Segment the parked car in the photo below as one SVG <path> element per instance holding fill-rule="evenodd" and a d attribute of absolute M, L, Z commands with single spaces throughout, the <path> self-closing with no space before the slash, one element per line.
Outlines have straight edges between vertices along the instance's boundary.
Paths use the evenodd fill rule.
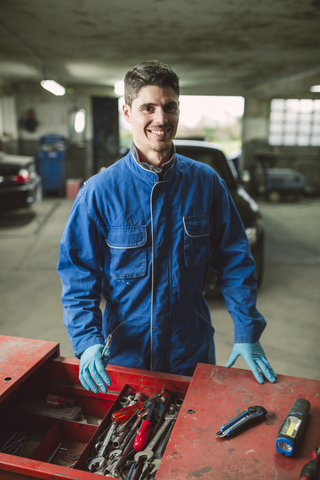
<path fill-rule="evenodd" d="M 299 196 L 305 195 L 306 189 L 306 176 L 295 170 L 290 168 L 270 168 L 263 165 L 258 165 L 255 176 L 255 180 L 258 186 L 258 190 L 259 194 L 262 194 L 272 201 L 272 198 L 292 196 L 296 201 L 301 197 Z"/>
<path fill-rule="evenodd" d="M 225 181 L 243 222 L 248 238 L 252 254 L 256 264 L 256 269 L 258 285 L 262 283 L 264 264 L 264 229 L 262 216 L 258 205 L 240 184 L 236 170 L 232 162 L 228 162 L 220 146 L 216 144 L 208 142 L 188 140 L 174 140 L 177 153 L 207 164 L 215 170 L 221 178 Z M 215 274 L 210 269 L 205 285 L 204 292 L 206 296 L 211 296 L 216 290 Z"/>
<path fill-rule="evenodd" d="M 240 170 L 241 164 L 240 166 L 242 154 L 242 150 L 241 148 L 237 148 L 237 149 L 231 152 L 230 154 L 226 155 L 226 158 L 229 163 L 232 162 L 237 172 L 239 177 L 240 177 Z"/>
<path fill-rule="evenodd" d="M 37 199 L 41 198 L 41 177 L 37 174 L 35 157 L 27 156 L 13 155 L 2 152 L 0 152 L 0 211 L 11 210 L 31 206 Z"/>

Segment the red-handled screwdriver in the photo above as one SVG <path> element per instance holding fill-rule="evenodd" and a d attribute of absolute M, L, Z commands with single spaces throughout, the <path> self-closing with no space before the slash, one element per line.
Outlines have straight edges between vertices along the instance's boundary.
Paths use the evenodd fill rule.
<path fill-rule="evenodd" d="M 136 436 L 134 443 L 134 450 L 137 452 L 143 451 L 145 448 L 148 440 L 149 432 L 151 425 L 151 418 L 156 401 L 156 399 L 154 399 L 151 403 L 148 411 L 147 418 L 143 421 L 141 426 Z"/>
<path fill-rule="evenodd" d="M 144 404 L 140 399 L 138 402 L 130 406 L 125 407 L 118 411 L 113 413 L 111 417 L 113 423 L 118 423 L 122 422 L 128 419 L 136 412 L 144 409 Z"/>
<path fill-rule="evenodd" d="M 317 480 L 320 469 L 320 446 L 317 450 L 312 452 L 310 458 L 312 459 L 302 468 L 299 479 L 303 480 Z"/>

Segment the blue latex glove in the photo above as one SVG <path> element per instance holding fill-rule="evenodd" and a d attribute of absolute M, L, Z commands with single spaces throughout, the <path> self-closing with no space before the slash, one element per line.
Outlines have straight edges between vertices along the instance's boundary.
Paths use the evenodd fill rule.
<path fill-rule="evenodd" d="M 100 344 L 96 344 L 86 349 L 82 354 L 80 358 L 79 377 L 81 383 L 86 390 L 91 390 L 95 393 L 98 393 L 99 389 L 106 394 L 108 388 L 106 387 L 111 385 L 111 380 L 105 369 L 110 358 L 108 349 L 105 353 L 108 355 L 101 356 L 104 345 Z"/>
<path fill-rule="evenodd" d="M 241 355 L 244 359 L 252 371 L 255 377 L 260 384 L 264 383 L 263 377 L 258 369 L 262 370 L 261 371 L 270 382 L 274 383 L 277 377 L 270 365 L 261 346 L 259 341 L 253 343 L 235 343 L 229 359 L 225 366 L 230 367 L 234 364 L 237 358 Z"/>

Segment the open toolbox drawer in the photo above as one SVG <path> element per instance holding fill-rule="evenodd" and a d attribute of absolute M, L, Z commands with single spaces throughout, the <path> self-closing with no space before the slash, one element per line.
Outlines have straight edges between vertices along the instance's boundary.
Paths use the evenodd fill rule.
<path fill-rule="evenodd" d="M 111 390 L 105 394 L 89 392 L 82 388 L 78 379 L 79 361 L 59 357 L 45 361 L 0 403 L 0 476 L 1 480 L 42 478 L 47 479 L 51 478 L 67 479 L 92 480 L 98 478 L 94 467 L 91 473 L 87 465 L 89 459 L 97 455 L 96 444 L 111 423 L 111 414 L 123 407 L 124 398 L 139 392 L 144 400 L 161 391 L 164 384 L 164 394 L 167 398 L 163 410 L 158 406 L 159 413 L 154 414 L 152 433 L 159 429 L 171 404 L 181 405 L 191 378 L 112 366 L 108 367 L 112 382 Z M 51 407 L 52 401 L 67 402 L 58 408 Z M 124 473 L 128 472 L 129 464 L 127 463 Z M 109 447 L 108 451 L 113 451 L 114 447 Z M 107 478 L 115 478 L 111 475 Z"/>

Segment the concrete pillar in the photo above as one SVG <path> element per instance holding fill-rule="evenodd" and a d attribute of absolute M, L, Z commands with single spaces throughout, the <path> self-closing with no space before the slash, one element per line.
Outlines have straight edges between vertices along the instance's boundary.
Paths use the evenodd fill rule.
<path fill-rule="evenodd" d="M 268 141 L 269 127 L 270 100 L 266 100 L 253 97 L 245 97 L 245 107 L 243 119 L 243 142 L 248 142 L 253 140 L 257 140 Z"/>
<path fill-rule="evenodd" d="M 255 166 L 255 156 L 254 154 L 259 144 L 268 144 L 269 126 L 270 100 L 268 100 L 250 96 L 245 96 L 245 106 L 243 120 L 242 143 L 243 152 L 242 153 L 242 169 L 246 169 L 252 172 Z"/>

